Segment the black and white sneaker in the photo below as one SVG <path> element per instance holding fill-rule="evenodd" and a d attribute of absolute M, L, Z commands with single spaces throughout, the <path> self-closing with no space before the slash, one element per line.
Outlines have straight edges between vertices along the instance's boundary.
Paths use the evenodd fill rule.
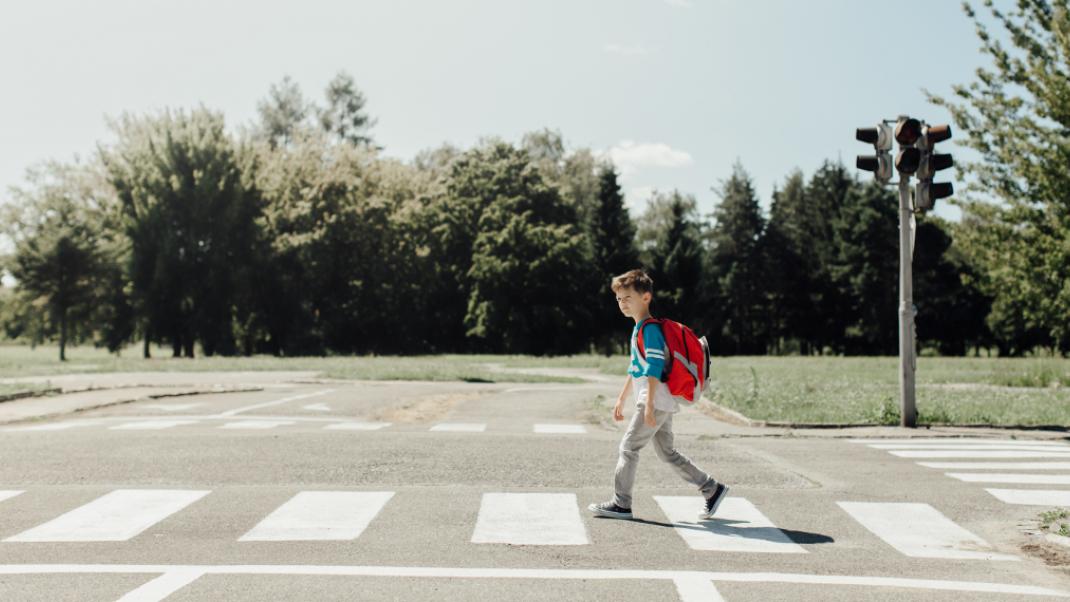
<path fill-rule="evenodd" d="M 632 519 L 633 515 L 630 509 L 617 506 L 613 501 L 599 503 L 593 503 L 588 506 L 588 510 L 596 515 L 610 518 L 627 519 Z"/>
<path fill-rule="evenodd" d="M 703 520 L 712 519 L 721 503 L 727 496 L 729 490 L 728 486 L 722 483 L 718 483 L 717 487 L 712 495 L 706 499 L 704 511 L 699 513 L 699 518 Z"/>

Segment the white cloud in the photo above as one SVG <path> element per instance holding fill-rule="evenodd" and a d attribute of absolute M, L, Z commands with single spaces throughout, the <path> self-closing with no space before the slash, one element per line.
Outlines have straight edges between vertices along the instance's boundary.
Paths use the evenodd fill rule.
<path fill-rule="evenodd" d="M 626 56 L 638 56 L 650 54 L 651 50 L 641 45 L 624 45 L 613 43 L 608 43 L 603 48 L 604 51 L 608 53 Z"/>
<path fill-rule="evenodd" d="M 665 4 L 677 7 L 688 8 L 694 7 L 693 0 L 663 0 Z"/>
<path fill-rule="evenodd" d="M 690 166 L 694 161 L 690 154 L 684 151 L 675 149 L 664 143 L 639 143 L 629 140 L 623 140 L 616 145 L 600 154 L 610 158 L 620 171 L 622 177 L 626 177 L 644 168 L 652 167 L 667 168 L 676 168 Z"/>

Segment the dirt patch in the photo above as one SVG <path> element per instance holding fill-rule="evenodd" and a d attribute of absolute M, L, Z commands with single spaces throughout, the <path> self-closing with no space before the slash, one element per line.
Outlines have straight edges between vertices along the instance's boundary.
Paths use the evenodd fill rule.
<path fill-rule="evenodd" d="M 476 392 L 428 395 L 400 400 L 400 404 L 380 410 L 373 415 L 374 420 L 397 423 L 413 423 L 434 421 L 440 419 L 452 410 L 458 403 L 475 400 L 494 391 L 476 391 Z"/>
<path fill-rule="evenodd" d="M 1041 542 L 1025 544 L 1021 548 L 1024 553 L 1042 560 L 1049 566 L 1070 567 L 1070 548 L 1063 547 L 1058 545 L 1040 541 Z"/>

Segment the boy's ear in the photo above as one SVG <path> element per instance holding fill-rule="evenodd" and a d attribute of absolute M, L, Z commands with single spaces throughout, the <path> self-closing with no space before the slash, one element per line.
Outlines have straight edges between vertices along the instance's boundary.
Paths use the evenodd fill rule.
<path fill-rule="evenodd" d="M 648 291 L 642 294 L 643 299 L 645 304 L 649 305 L 652 301 L 652 293 Z"/>

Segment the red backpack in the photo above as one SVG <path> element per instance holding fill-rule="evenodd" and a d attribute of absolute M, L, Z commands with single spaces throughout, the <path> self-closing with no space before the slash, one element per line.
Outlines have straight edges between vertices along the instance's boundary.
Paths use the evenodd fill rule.
<path fill-rule="evenodd" d="M 651 317 L 644 320 L 639 329 L 637 345 L 639 352 L 645 360 L 645 354 L 643 342 L 643 329 L 648 322 L 660 325 L 667 347 L 666 365 L 660 380 L 666 383 L 672 395 L 682 397 L 690 403 L 694 403 L 706 389 L 710 381 L 710 352 L 706 337 L 697 337 L 690 328 L 676 321 Z"/>

